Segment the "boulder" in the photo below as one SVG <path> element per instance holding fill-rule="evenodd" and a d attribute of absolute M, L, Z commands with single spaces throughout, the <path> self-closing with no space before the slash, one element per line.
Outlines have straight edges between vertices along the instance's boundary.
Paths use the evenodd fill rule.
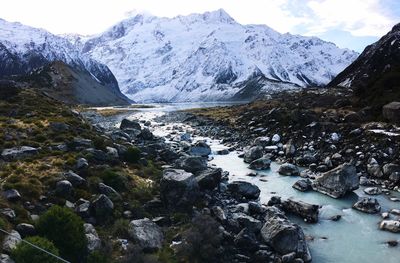
<path fill-rule="evenodd" d="M 73 187 L 71 183 L 69 181 L 65 180 L 61 180 L 56 183 L 55 193 L 59 196 L 65 198 L 72 196 L 73 191 Z"/>
<path fill-rule="evenodd" d="M 371 214 L 378 213 L 381 209 L 381 207 L 377 200 L 378 199 L 373 198 L 365 197 L 357 201 L 353 206 L 353 208 L 362 212 Z"/>
<path fill-rule="evenodd" d="M 223 209 L 219 206 L 213 206 L 211 210 L 213 214 L 218 220 L 222 222 L 226 220 L 227 218 L 225 213 Z"/>
<path fill-rule="evenodd" d="M 301 179 L 297 181 L 293 185 L 292 187 L 297 190 L 304 192 L 308 191 L 312 189 L 312 184 L 311 180 L 307 179 Z"/>
<path fill-rule="evenodd" d="M 260 232 L 262 239 L 278 253 L 281 255 L 285 255 L 293 252 L 297 255 L 295 256 L 301 258 L 305 262 L 311 262 L 311 255 L 307 246 L 304 234 L 301 228 L 297 225 L 292 223 L 277 209 L 273 207 L 269 207 L 267 212 L 266 221 Z"/>
<path fill-rule="evenodd" d="M 263 147 L 259 146 L 254 146 L 244 152 L 244 162 L 249 163 L 250 163 L 255 160 L 261 158 L 263 155 Z"/>
<path fill-rule="evenodd" d="M 204 141 L 198 141 L 191 147 L 189 153 L 190 155 L 206 157 L 210 154 L 211 154 L 211 149 L 209 145 Z"/>
<path fill-rule="evenodd" d="M 105 195 L 101 194 L 90 204 L 90 208 L 92 212 L 96 219 L 96 220 L 103 221 L 105 220 L 112 215 L 114 209 L 114 205 L 112 201 Z"/>
<path fill-rule="evenodd" d="M 160 189 L 161 199 L 166 206 L 172 208 L 190 208 L 199 197 L 199 187 L 195 176 L 191 173 L 178 169 L 167 169 L 163 171 L 163 176 L 160 182 Z"/>
<path fill-rule="evenodd" d="M 64 132 L 69 130 L 70 128 L 71 127 L 67 124 L 62 122 L 52 122 L 49 124 L 49 128 L 53 130 L 55 132 Z"/>
<path fill-rule="evenodd" d="M 254 252 L 258 249 L 259 245 L 259 243 L 253 230 L 247 228 L 243 228 L 234 238 L 234 242 L 235 246 L 243 250 L 250 252 Z"/>
<path fill-rule="evenodd" d="M 298 176 L 300 175 L 300 171 L 298 167 L 296 165 L 288 163 L 285 163 L 281 165 L 278 171 L 279 174 L 287 176 Z"/>
<path fill-rule="evenodd" d="M 22 147 L 17 147 L 5 149 L 3 150 L 1 155 L 4 160 L 9 161 L 16 160 L 32 156 L 38 154 L 38 150 L 39 149 L 28 146 L 20 146 Z"/>
<path fill-rule="evenodd" d="M 124 130 L 128 129 L 141 130 L 141 126 L 139 122 L 132 120 L 124 119 L 121 121 L 120 128 L 120 129 Z"/>
<path fill-rule="evenodd" d="M 145 218 L 131 221 L 129 225 L 128 230 L 129 237 L 135 241 L 144 251 L 149 251 L 149 252 L 157 250 L 161 248 L 163 243 L 164 237 L 161 228 L 156 224 L 149 219 Z"/>
<path fill-rule="evenodd" d="M 377 161 L 373 158 L 371 158 L 371 159 L 367 165 L 367 170 L 368 174 L 372 177 L 379 178 L 383 177 L 383 173 L 381 168 Z"/>
<path fill-rule="evenodd" d="M 359 185 L 359 178 L 357 174 L 355 166 L 348 164 L 343 164 L 333 169 L 318 176 L 314 181 L 312 187 L 314 190 L 335 198 L 339 198 L 354 190 L 358 189 Z"/>
<path fill-rule="evenodd" d="M 400 231 L 400 221 L 394 220 L 382 220 L 380 224 L 380 229 L 383 230 L 395 233 L 399 233 Z"/>
<path fill-rule="evenodd" d="M 11 190 L 7 190 L 3 192 L 3 196 L 9 201 L 13 202 L 18 201 L 21 199 L 21 196 L 19 192 L 15 189 L 9 189 Z"/>
<path fill-rule="evenodd" d="M 252 232 L 256 233 L 261 229 L 263 225 L 261 221 L 250 216 L 240 212 L 241 213 L 234 213 L 232 217 L 234 220 L 238 221 L 238 222 L 242 228 L 246 228 L 252 231 Z"/>
<path fill-rule="evenodd" d="M 79 158 L 76 162 L 76 167 L 78 170 L 82 170 L 87 168 L 89 166 L 88 161 L 84 158 Z"/>
<path fill-rule="evenodd" d="M 87 241 L 87 249 L 89 253 L 100 249 L 101 247 L 101 241 L 96 230 L 92 224 L 86 223 L 85 222 L 84 227 L 85 234 Z"/>
<path fill-rule="evenodd" d="M 98 186 L 99 191 L 101 194 L 105 194 L 107 196 L 112 199 L 120 199 L 122 198 L 120 194 L 113 188 L 112 187 L 107 185 L 103 183 L 99 183 Z"/>
<path fill-rule="evenodd" d="M 364 189 L 363 188 L 364 193 L 365 193 L 369 195 L 378 195 L 382 193 L 382 190 L 380 188 L 376 187 L 368 187 Z"/>
<path fill-rule="evenodd" d="M 64 179 L 65 179 L 71 183 L 74 187 L 81 187 L 86 185 L 86 180 L 77 174 L 72 171 L 68 171 L 63 174 Z"/>
<path fill-rule="evenodd" d="M 207 161 L 205 158 L 198 156 L 183 156 L 176 161 L 176 167 L 184 170 L 188 172 L 194 173 L 202 171 L 206 169 L 207 167 Z"/>
<path fill-rule="evenodd" d="M 311 204 L 301 201 L 297 201 L 290 199 L 286 199 L 288 200 L 282 201 L 282 208 L 286 211 L 297 215 L 301 217 L 307 221 L 307 222 L 314 223 L 318 222 L 319 207 L 320 206 Z"/>
<path fill-rule="evenodd" d="M 92 140 L 79 137 L 74 137 L 73 140 L 70 144 L 71 147 L 77 149 L 81 149 L 91 147 L 93 147 L 93 142 Z"/>
<path fill-rule="evenodd" d="M 3 241 L 3 245 L 2 247 L 5 252 L 11 253 L 13 249 L 15 249 L 19 243 L 20 243 L 22 238 L 18 232 L 14 230 L 11 230 L 10 234 L 6 236 L 5 237 Z"/>
<path fill-rule="evenodd" d="M 21 223 L 16 226 L 16 229 L 20 235 L 24 238 L 29 236 L 33 236 L 36 235 L 36 230 L 34 226 L 30 224 L 25 223 Z"/>
<path fill-rule="evenodd" d="M 90 217 L 90 202 L 87 200 L 80 198 L 75 204 L 75 211 L 79 216 L 83 218 L 87 218 Z"/>
<path fill-rule="evenodd" d="M 144 128 L 138 136 L 144 140 L 152 140 L 154 137 L 153 133 L 147 128 Z"/>
<path fill-rule="evenodd" d="M 12 260 L 10 256 L 6 254 L 0 254 L 0 263 L 15 263 L 14 260 Z"/>
<path fill-rule="evenodd" d="M 269 145 L 268 144 L 270 143 L 270 137 L 264 136 L 262 137 L 258 137 L 254 140 L 253 145 L 258 146 L 264 147 Z"/>
<path fill-rule="evenodd" d="M 258 199 L 258 198 L 260 194 L 260 190 L 256 185 L 243 181 L 235 181 L 228 184 L 228 190 L 236 197 L 242 199 L 240 198 L 251 199 Z"/>
<path fill-rule="evenodd" d="M 392 102 L 383 106 L 382 111 L 383 117 L 387 119 L 389 121 L 396 123 L 400 123 L 400 102 Z"/>
<path fill-rule="evenodd" d="M 258 170 L 264 170 L 269 169 L 271 164 L 271 160 L 268 157 L 264 156 L 264 157 L 257 159 L 251 162 L 249 166 L 249 169 Z"/>
<path fill-rule="evenodd" d="M 196 179 L 198 184 L 201 189 L 205 189 L 212 190 L 219 186 L 219 185 L 221 181 L 222 173 L 222 169 L 218 168 L 217 169 L 213 168 L 209 168 L 203 171 L 201 171 L 198 175 L 197 173 Z"/>
<path fill-rule="evenodd" d="M 276 143 L 280 142 L 281 138 L 278 134 L 274 134 L 272 137 L 271 142 L 273 144 L 278 144 Z"/>
<path fill-rule="evenodd" d="M 385 164 L 383 167 L 383 173 L 385 176 L 390 178 L 390 176 L 397 173 L 400 174 L 400 165 L 392 163 L 388 163 L 390 164 Z"/>

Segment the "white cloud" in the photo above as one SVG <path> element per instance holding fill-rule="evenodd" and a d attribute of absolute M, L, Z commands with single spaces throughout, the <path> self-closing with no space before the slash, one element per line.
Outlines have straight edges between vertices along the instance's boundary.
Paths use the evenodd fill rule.
<path fill-rule="evenodd" d="M 307 3 L 308 7 L 313 11 L 312 15 L 315 16 L 315 22 L 308 26 L 309 34 L 319 34 L 334 29 L 339 29 L 350 32 L 353 36 L 381 36 L 390 30 L 396 21 L 395 18 L 390 17 L 389 13 L 381 3 L 385 1 L 375 0 L 312 0 Z"/>

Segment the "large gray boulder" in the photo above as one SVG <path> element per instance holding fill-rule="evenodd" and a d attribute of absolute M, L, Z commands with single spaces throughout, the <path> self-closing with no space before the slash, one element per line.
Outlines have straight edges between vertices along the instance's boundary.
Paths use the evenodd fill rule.
<path fill-rule="evenodd" d="M 264 156 L 251 162 L 249 166 L 249 169 L 258 170 L 264 170 L 269 169 L 271 164 L 271 160 L 267 157 Z"/>
<path fill-rule="evenodd" d="M 15 263 L 14 260 L 12 260 L 10 256 L 6 254 L 0 254 L 0 263 Z"/>
<path fill-rule="evenodd" d="M 295 214 L 301 217 L 308 222 L 313 223 L 314 223 L 318 222 L 319 206 L 317 205 L 307 203 L 299 200 L 297 201 L 290 199 L 288 199 L 284 201 L 283 200 L 282 205 L 283 209 L 288 212 Z"/>
<path fill-rule="evenodd" d="M 277 208 L 273 207 L 268 207 L 267 212 L 266 221 L 260 232 L 262 239 L 278 253 L 281 255 L 284 255 L 295 252 L 295 258 L 299 258 L 306 262 L 311 262 L 311 255 L 307 246 L 304 234 L 302 230 L 298 225 L 294 224 L 287 219 Z"/>
<path fill-rule="evenodd" d="M 129 237 L 135 241 L 143 250 L 151 252 L 160 249 L 162 245 L 164 237 L 161 228 L 156 224 L 147 218 L 143 218 L 145 219 L 134 220 L 130 222 L 128 230 Z"/>
<path fill-rule="evenodd" d="M 64 198 L 68 198 L 68 197 L 72 196 L 73 191 L 73 187 L 71 183 L 69 181 L 65 180 L 61 180 L 56 183 L 55 193 L 59 196 Z"/>
<path fill-rule="evenodd" d="M 355 166 L 348 164 L 343 164 L 329 171 L 322 174 L 315 179 L 312 185 L 313 189 L 334 198 L 339 198 L 345 195 L 350 192 L 359 188 L 359 178 L 357 174 Z"/>
<path fill-rule="evenodd" d="M 112 215 L 114 209 L 114 205 L 112 201 L 105 195 L 101 194 L 92 202 L 90 206 L 91 210 L 95 217 L 97 221 L 103 221 L 105 220 Z"/>
<path fill-rule="evenodd" d="M 18 232 L 14 230 L 12 230 L 9 235 L 5 236 L 2 247 L 5 252 L 11 253 L 13 249 L 15 249 L 19 243 L 20 243 L 22 238 Z"/>
<path fill-rule="evenodd" d="M 107 196 L 112 199 L 120 200 L 122 198 L 120 194 L 113 188 L 112 187 L 107 185 L 103 183 L 99 183 L 98 186 L 99 191 L 101 194 L 105 194 Z"/>
<path fill-rule="evenodd" d="M 205 189 L 212 190 L 219 186 L 219 185 L 221 181 L 222 173 L 222 169 L 218 168 L 207 168 L 209 169 L 203 171 L 198 174 L 197 173 L 196 179 L 200 188 Z"/>
<path fill-rule="evenodd" d="M 353 208 L 362 212 L 372 214 L 378 213 L 381 209 L 381 207 L 376 198 L 364 197 L 359 200 L 353 205 Z"/>
<path fill-rule="evenodd" d="M 400 123 L 400 102 L 391 102 L 391 103 L 384 105 L 382 111 L 384 118 L 385 118 L 391 122 Z"/>
<path fill-rule="evenodd" d="M 197 141 L 190 149 L 189 154 L 196 156 L 198 156 L 207 157 L 210 153 L 211 155 L 211 149 L 209 145 L 204 141 Z"/>
<path fill-rule="evenodd" d="M 183 156 L 176 161 L 176 167 L 184 170 L 188 172 L 195 173 L 205 170 L 207 167 L 207 160 L 204 158 L 200 156 Z"/>
<path fill-rule="evenodd" d="M 101 241 L 96 230 L 92 224 L 86 223 L 85 222 L 84 227 L 85 234 L 87 241 L 87 248 L 88 252 L 92 252 L 101 248 Z"/>
<path fill-rule="evenodd" d="M 395 233 L 399 233 L 400 231 L 400 221 L 394 220 L 383 220 L 380 224 L 380 229 L 383 230 Z"/>
<path fill-rule="evenodd" d="M 7 190 L 3 192 L 3 196 L 9 201 L 13 202 L 17 201 L 21 199 L 21 196 L 19 192 L 15 189 L 10 189 L 8 190 Z"/>
<path fill-rule="evenodd" d="M 244 162 L 249 163 L 250 163 L 255 160 L 261 158 L 263 155 L 263 147 L 259 146 L 254 146 L 244 152 Z"/>
<path fill-rule="evenodd" d="M 38 149 L 28 146 L 20 146 L 22 147 L 17 147 L 5 149 L 3 150 L 1 155 L 4 160 L 9 161 L 20 159 L 32 156 L 38 154 Z"/>
<path fill-rule="evenodd" d="M 77 174 L 70 170 L 70 171 L 64 173 L 63 176 L 66 180 L 70 182 L 74 187 L 78 187 L 85 186 L 86 184 L 86 180 Z"/>
<path fill-rule="evenodd" d="M 124 130 L 131 129 L 137 130 L 141 130 L 141 126 L 139 122 L 132 120 L 124 119 L 121 121 L 120 128 L 120 129 Z"/>
<path fill-rule="evenodd" d="M 167 207 L 174 208 L 190 208 L 194 203 L 197 199 L 199 195 L 199 187 L 195 177 L 193 174 L 180 169 L 167 169 L 163 171 L 163 176 L 160 182 L 160 189 L 161 199 Z"/>
<path fill-rule="evenodd" d="M 250 199 L 248 200 L 254 199 L 258 199 L 258 198 L 260 194 L 260 190 L 256 185 L 243 181 L 235 181 L 228 184 L 228 190 L 236 197 L 242 199 L 240 198 Z"/>
<path fill-rule="evenodd" d="M 285 163 L 281 165 L 278 171 L 279 174 L 287 176 L 298 176 L 300 175 L 300 171 L 298 167 L 296 165 L 288 163 Z"/>

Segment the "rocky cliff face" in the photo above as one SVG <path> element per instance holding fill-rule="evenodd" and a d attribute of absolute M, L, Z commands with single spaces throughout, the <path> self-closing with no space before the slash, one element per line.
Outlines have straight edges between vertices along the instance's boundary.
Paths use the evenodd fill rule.
<path fill-rule="evenodd" d="M 355 60 L 358 54 L 346 49 L 340 49 L 332 43 L 325 42 L 318 38 L 279 33 L 264 25 L 240 25 L 223 10 L 216 11 L 171 18 L 163 18 L 140 14 L 119 23 L 100 35 L 90 38 L 69 37 L 72 41 L 84 54 L 109 66 L 118 80 L 123 92 L 134 100 L 143 101 L 183 101 L 220 100 L 236 98 L 245 98 L 244 94 L 258 94 L 265 90 L 283 89 L 296 87 L 323 86 L 333 79 L 338 73 Z M 256 88 L 249 90 L 248 81 L 261 80 L 256 82 Z"/>

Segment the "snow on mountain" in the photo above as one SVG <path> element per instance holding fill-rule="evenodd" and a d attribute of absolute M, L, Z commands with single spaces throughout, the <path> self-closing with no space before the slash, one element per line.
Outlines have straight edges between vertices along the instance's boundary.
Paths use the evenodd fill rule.
<path fill-rule="evenodd" d="M 267 89 L 279 82 L 279 88 L 302 86 L 321 86 L 327 84 L 341 71 L 357 58 L 357 53 L 347 49 L 340 49 L 333 44 L 314 37 L 306 37 L 288 34 L 281 34 L 264 25 L 240 25 L 223 10 L 170 18 L 157 17 L 145 14 L 138 14 L 117 24 L 105 32 L 89 39 L 74 40 L 75 45 L 81 48 L 81 52 L 107 65 L 115 75 L 123 92 L 136 101 L 189 101 L 230 99 L 240 92 L 245 82 L 261 76 L 270 81 Z"/>
<path fill-rule="evenodd" d="M 70 66 L 80 70 L 85 70 L 94 76 L 97 81 L 115 91 L 119 91 L 118 83 L 108 67 L 87 56 L 82 55 L 79 49 L 67 39 L 60 36 L 54 35 L 44 30 L 27 26 L 17 22 L 9 22 L 0 18 L 0 77 L 18 74 L 25 74 L 35 69 L 48 64 L 53 61 L 62 61 Z"/>

